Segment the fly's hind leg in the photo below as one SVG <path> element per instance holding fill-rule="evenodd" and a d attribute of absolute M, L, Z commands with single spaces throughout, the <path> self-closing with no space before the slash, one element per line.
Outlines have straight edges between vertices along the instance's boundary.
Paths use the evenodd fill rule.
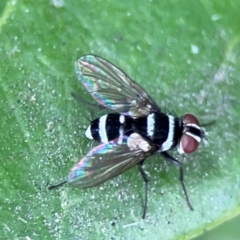
<path fill-rule="evenodd" d="M 144 219 L 146 215 L 147 208 L 148 194 L 148 184 L 149 180 L 147 175 L 144 171 L 142 167 L 144 160 L 136 166 L 138 166 L 138 169 L 142 177 L 145 184 L 145 196 L 143 209 L 143 213 L 142 218 Z"/>

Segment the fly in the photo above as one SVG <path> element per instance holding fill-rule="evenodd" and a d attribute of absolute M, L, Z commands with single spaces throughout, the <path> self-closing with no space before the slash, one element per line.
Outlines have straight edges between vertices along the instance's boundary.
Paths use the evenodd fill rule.
<path fill-rule="evenodd" d="M 66 180 L 58 184 L 50 186 L 49 189 L 53 189 L 66 183 L 72 186 L 80 188 L 88 188 L 96 186 L 105 182 L 119 175 L 134 166 L 137 166 L 145 184 L 145 198 L 142 218 L 145 218 L 147 207 L 147 202 L 148 178 L 142 167 L 146 158 L 156 153 L 160 153 L 166 160 L 177 166 L 180 170 L 180 180 L 188 207 L 193 211 L 193 208 L 190 202 L 184 182 L 184 175 L 182 166 L 180 162 L 168 153 L 169 150 L 176 148 L 180 154 L 189 154 L 196 151 L 200 142 L 204 140 L 204 130 L 200 125 L 198 119 L 193 115 L 189 113 L 179 117 L 164 113 L 161 109 L 145 91 L 134 81 L 127 76 L 124 72 L 108 61 L 100 57 L 93 55 L 85 55 L 78 59 L 75 64 L 76 72 L 79 80 L 97 103 L 99 107 L 112 110 L 113 112 L 102 116 L 92 121 L 85 133 L 86 137 L 100 142 L 100 144 L 89 151 L 71 170 Z"/>

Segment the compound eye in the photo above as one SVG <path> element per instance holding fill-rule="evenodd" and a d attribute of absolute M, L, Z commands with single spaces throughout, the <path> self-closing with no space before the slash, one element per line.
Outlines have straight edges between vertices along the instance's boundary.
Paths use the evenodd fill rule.
<path fill-rule="evenodd" d="M 198 148 L 198 144 L 199 144 L 197 140 L 194 138 L 186 134 L 183 134 L 180 140 L 179 145 L 179 150 L 178 148 L 179 153 L 184 154 L 182 153 L 189 154 L 193 152 Z"/>
<path fill-rule="evenodd" d="M 198 119 L 193 115 L 188 113 L 189 114 L 185 114 L 182 119 L 183 123 L 186 124 L 197 124 L 195 125 L 200 126 L 199 123 Z"/>

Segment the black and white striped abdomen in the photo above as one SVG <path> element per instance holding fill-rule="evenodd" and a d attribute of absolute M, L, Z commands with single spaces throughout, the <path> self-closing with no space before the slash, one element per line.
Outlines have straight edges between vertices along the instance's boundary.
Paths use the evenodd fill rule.
<path fill-rule="evenodd" d="M 176 133 L 178 128 L 177 119 L 172 116 L 161 113 L 153 112 L 144 117 L 140 117 L 136 119 L 117 113 L 112 113 L 104 115 L 103 116 L 92 121 L 85 133 L 86 137 L 103 143 L 107 143 L 124 135 L 129 137 L 132 133 L 136 133 L 140 135 L 142 140 L 143 139 L 149 142 L 149 144 L 157 145 L 160 152 L 166 151 L 170 149 L 176 145 Z"/>
<path fill-rule="evenodd" d="M 118 113 L 112 113 L 104 115 L 103 116 L 92 121 L 90 125 L 86 131 L 85 134 L 87 138 L 96 140 L 97 141 L 104 143 L 108 143 L 108 142 L 117 138 L 122 135 L 129 135 L 131 134 L 132 124 L 132 118 Z"/>

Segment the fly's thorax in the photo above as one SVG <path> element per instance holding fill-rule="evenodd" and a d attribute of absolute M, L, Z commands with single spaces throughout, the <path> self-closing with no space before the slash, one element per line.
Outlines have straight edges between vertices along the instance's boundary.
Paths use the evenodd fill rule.
<path fill-rule="evenodd" d="M 112 113 L 101 116 L 100 118 L 98 118 L 93 120 L 90 125 L 87 129 L 85 133 L 86 137 L 100 142 L 103 143 L 107 143 L 121 136 L 122 136 L 131 129 L 131 118 L 122 114 L 116 113 Z"/>
<path fill-rule="evenodd" d="M 166 132 L 167 136 L 166 140 L 163 143 L 161 147 L 161 152 L 166 151 L 170 149 L 174 146 L 174 139 L 176 130 L 175 117 L 171 115 L 166 115 L 167 117 L 166 123 L 169 124 L 164 128 L 169 129 Z"/>
<path fill-rule="evenodd" d="M 187 113 L 189 114 L 185 114 L 182 118 L 182 134 L 179 140 L 178 147 L 178 152 L 181 154 L 189 154 L 197 150 L 199 144 L 204 138 L 205 133 L 204 132 L 203 128 L 201 128 L 198 120 L 194 115 Z"/>
<path fill-rule="evenodd" d="M 150 113 L 147 117 L 147 135 L 150 139 L 151 142 L 156 145 L 159 146 L 159 151 L 166 151 L 170 149 L 171 149 L 174 144 L 175 130 L 175 117 L 170 115 L 165 114 L 161 112 L 153 112 L 155 113 Z"/>

